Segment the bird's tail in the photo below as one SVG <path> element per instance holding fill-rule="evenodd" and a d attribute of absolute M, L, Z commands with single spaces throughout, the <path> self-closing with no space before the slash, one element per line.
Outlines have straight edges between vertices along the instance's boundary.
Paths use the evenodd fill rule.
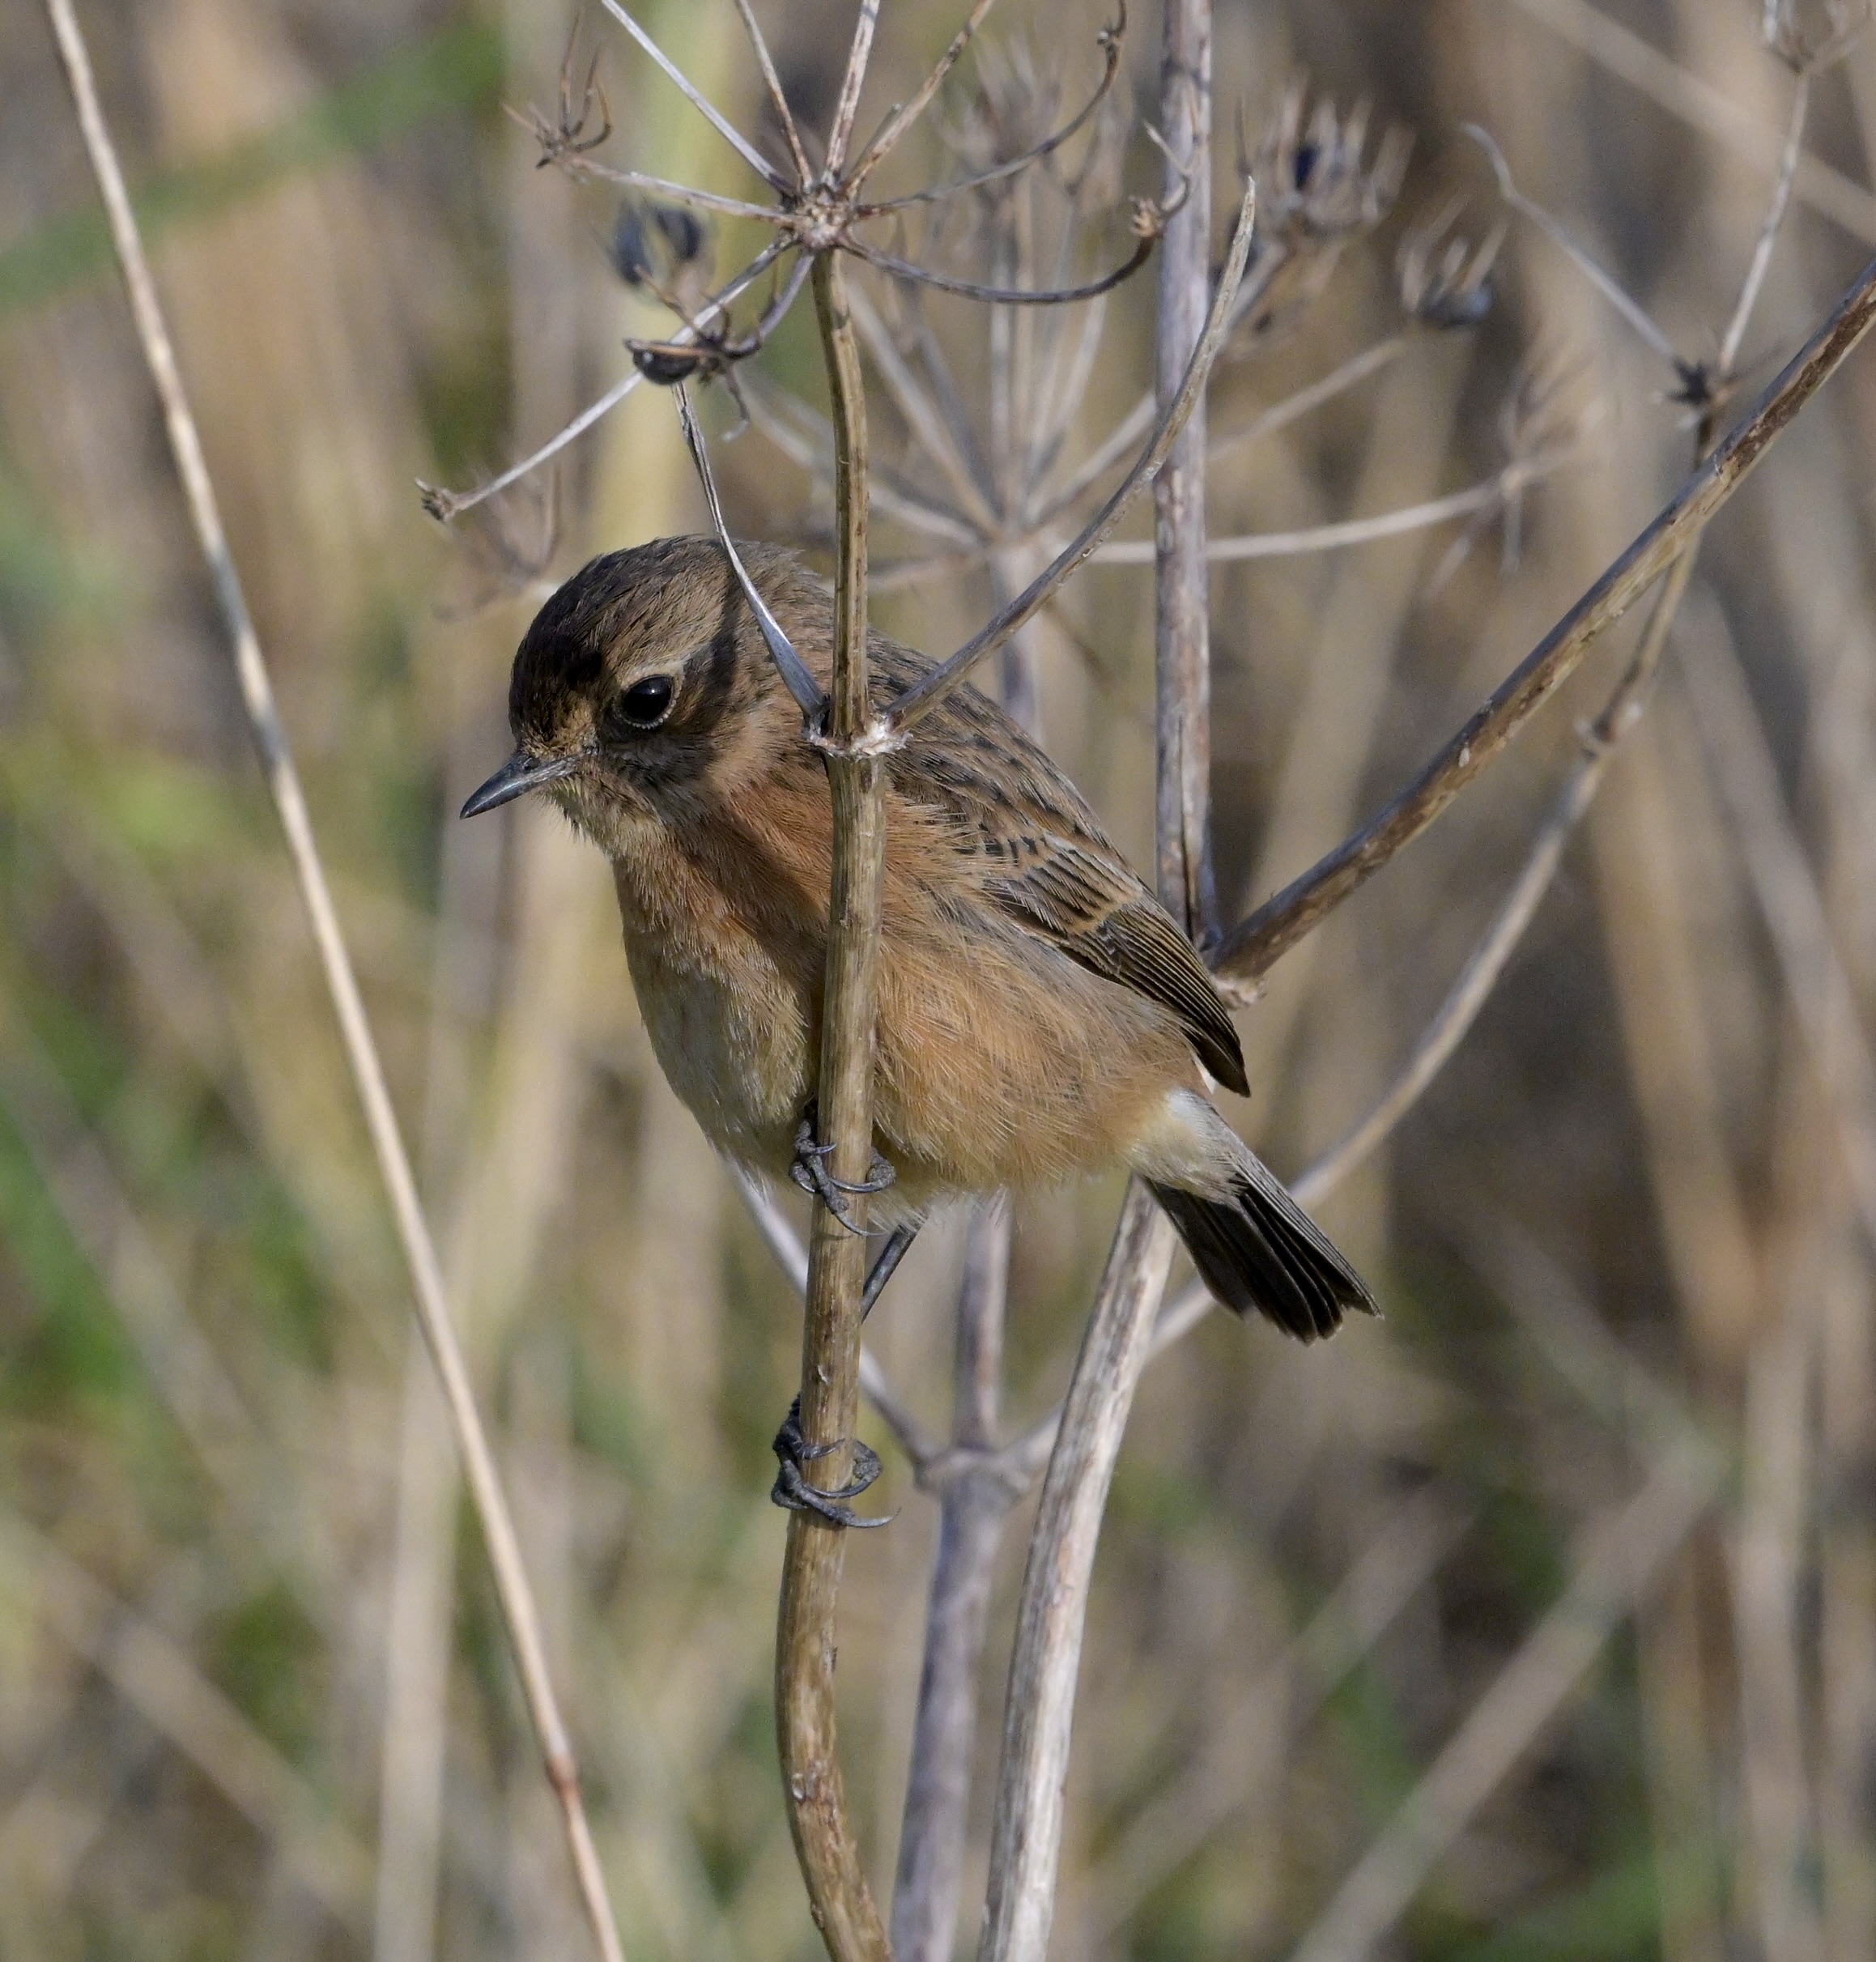
<path fill-rule="evenodd" d="M 1206 1284 L 1219 1300 L 1242 1316 L 1257 1310 L 1287 1333 L 1305 1342 L 1332 1334 L 1350 1310 L 1379 1313 L 1372 1293 L 1350 1264 L 1260 1160 L 1246 1151 L 1234 1170 L 1234 1195 L 1229 1199 L 1211 1199 L 1154 1181 L 1150 1188 L 1176 1228 Z"/>

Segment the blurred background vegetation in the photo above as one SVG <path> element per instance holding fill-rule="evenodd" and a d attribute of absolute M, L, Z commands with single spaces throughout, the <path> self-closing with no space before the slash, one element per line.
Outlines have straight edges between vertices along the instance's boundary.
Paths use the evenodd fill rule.
<path fill-rule="evenodd" d="M 1383 1948 L 1440 1961 L 1861 1962 L 1876 1949 L 1876 1368 L 1868 1011 L 1876 1006 L 1875 371 L 1866 357 L 1721 519 L 1648 719 L 1624 751 L 1517 959 L 1475 1032 L 1386 1149 L 1338 1194 L 1325 1218 L 1378 1282 L 1389 1318 L 1308 1352 L 1214 1317 L 1146 1380 L 1105 1531 L 1083 1674 L 1057 1953 L 1146 1959 L 1290 1953 L 1457 1735 L 1491 1766 Z M 35 1957 L 584 1953 L 554 1808 L 542 1785 L 285 859 L 250 755 L 41 15 L 0 0 L 0 1954 Z M 670 402 L 646 388 L 521 494 L 448 534 L 419 509 L 413 480 L 457 486 L 544 440 L 663 319 L 608 264 L 617 194 L 538 169 L 527 134 L 501 112 L 553 100 L 572 11 L 525 1 L 102 0 L 86 11 L 113 117 L 133 165 L 188 377 L 492 1415 L 596 1808 L 629 1953 L 691 1959 L 818 1954 L 776 1793 L 768 1675 L 781 1517 L 767 1504 L 768 1441 L 793 1380 L 798 1311 L 689 1117 L 652 1062 L 618 947 L 604 865 L 543 810 L 457 827 L 461 798 L 504 753 L 513 645 L 544 589 L 591 552 L 697 526 Z M 1674 380 L 1567 258 L 1529 227 L 1515 229 L 1493 275 L 1495 304 L 1470 330 L 1417 330 L 1397 361 L 1214 467 L 1213 526 L 1229 535 L 1411 506 L 1490 478 L 1504 461 L 1504 406 L 1534 372 L 1595 440 L 1454 557 L 1461 522 L 1334 552 L 1221 565 L 1214 584 L 1218 855 L 1228 919 L 1330 845 L 1389 793 L 1610 559 L 1685 473 L 1691 439 Z M 1499 215 L 1463 121 L 1489 128 L 1522 189 L 1560 217 L 1698 359 L 1729 313 L 1764 210 L 1791 85 L 1747 0 L 1225 0 L 1219 11 L 1220 181 L 1304 71 L 1346 105 L 1366 96 L 1416 149 L 1397 211 L 1267 332 L 1246 334 L 1212 391 L 1215 433 L 1403 330 L 1394 255 L 1449 196 L 1480 237 Z M 1606 692 L 1623 650 L 1592 670 L 1427 841 L 1277 969 L 1242 1021 L 1257 1100 L 1230 1114 L 1292 1173 L 1367 1109 L 1449 985 Z M 1036 634 L 1044 740 L 1144 863 L 1153 819 L 1151 572 L 1090 569 Z M 847 1557 L 843 1677 L 849 1778 L 877 1876 L 890 1874 L 908 1749 L 933 1514 L 890 1456 L 891 1531 L 857 1539 Z M 1809 164 L 1747 350 L 1755 380 L 1826 308 L 1876 239 L 1876 45 L 1819 82 Z M 1059 1393 L 1118 1189 L 1088 1190 L 1021 1209 L 1012 1323 L 1012 1419 Z M 748 194 L 732 156 L 602 18 L 585 23 L 617 132 L 606 155 L 677 180 Z M 955 1228 L 926 1234 L 869 1331 L 916 1407 L 939 1424 L 948 1377 Z M 983 615 L 1005 565 L 912 577 L 917 539 L 882 534 L 890 631 L 945 652 Z M 729 7 L 664 0 L 643 13 L 676 58 L 743 127 L 759 126 L 758 80 Z M 757 427 L 718 449 L 734 524 L 815 546 L 811 479 Z M 1111 301 L 1072 449 L 1085 453 L 1132 406 L 1151 369 L 1149 275 Z M 1077 100 L 1098 71 L 1089 0 L 993 16 L 1002 74 L 1042 74 Z M 762 13 L 798 112 L 823 121 L 844 53 L 848 0 L 768 0 Z M 887 8 L 870 85 L 883 105 L 949 37 L 953 0 Z M 964 302 L 928 312 L 981 418 L 985 324 Z M 761 364 L 768 382 L 820 398 L 805 320 L 791 321 Z M 1675 1452 L 1709 1467 L 1666 1524 L 1643 1504 Z M 1159 21 L 1140 10 L 1124 81 L 1151 114 Z M 981 1751 L 989 1765 L 1001 1689 L 993 1636 Z M 1021 1556 L 1013 1534 L 998 1595 L 1006 1619 Z M 1158 165 L 1137 138 L 1127 181 L 1147 189 Z"/>

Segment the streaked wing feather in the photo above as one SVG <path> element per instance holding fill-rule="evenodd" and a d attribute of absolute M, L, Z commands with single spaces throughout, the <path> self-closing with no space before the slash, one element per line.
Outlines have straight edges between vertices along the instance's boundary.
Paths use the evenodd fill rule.
<path fill-rule="evenodd" d="M 916 800 L 948 810 L 972 850 L 985 858 L 985 889 L 1006 910 L 1090 970 L 1162 1004 L 1176 1015 L 1201 1062 L 1216 1080 L 1240 1094 L 1249 1093 L 1239 1037 L 1210 974 L 1189 942 L 1104 835 L 1090 808 L 1041 750 L 985 697 L 968 686 L 946 700 L 891 764 L 901 788 Z M 874 643 L 880 679 L 902 686 L 925 669 L 923 658 L 889 644 Z"/>

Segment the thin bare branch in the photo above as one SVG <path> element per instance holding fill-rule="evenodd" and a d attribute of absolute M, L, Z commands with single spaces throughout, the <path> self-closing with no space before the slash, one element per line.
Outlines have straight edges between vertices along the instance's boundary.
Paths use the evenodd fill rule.
<path fill-rule="evenodd" d="M 995 0 L 975 0 L 968 15 L 938 61 L 906 103 L 894 109 L 856 161 L 846 180 L 849 189 L 856 193 L 878 165 L 891 153 L 930 103 L 971 43 Z"/>
<path fill-rule="evenodd" d="M 415 1294 L 419 1315 L 437 1367 L 494 1573 L 496 1591 L 550 1784 L 560 1803 L 584 1909 L 602 1957 L 620 1962 L 623 1954 L 586 1817 L 575 1761 L 548 1670 L 542 1629 L 513 1525 L 450 1315 L 440 1270 L 312 828 L 302 788 L 275 703 L 271 680 L 247 604 L 115 148 L 99 102 L 88 53 L 70 0 L 47 0 L 49 15 L 71 89 L 90 163 L 103 197 L 141 346 L 164 411 L 169 442 L 235 660 L 239 687 L 270 792 L 280 819 Z"/>
<path fill-rule="evenodd" d="M 815 257 L 814 290 L 834 415 L 837 528 L 833 662 L 823 750 L 832 803 L 833 862 L 816 1108 L 834 1175 L 853 1194 L 853 1224 L 865 1228 L 866 1181 L 873 1154 L 874 1038 L 884 868 L 884 764 L 873 742 L 866 653 L 867 433 L 860 351 L 845 298 L 844 262 L 836 251 Z M 886 1962 L 890 1947 L 860 1861 L 836 1748 L 836 1610 L 846 1533 L 832 1518 L 797 1509 L 790 1513 L 778 1616 L 775 1713 L 785 1806 L 811 1908 L 833 1962 Z M 803 1338 L 799 1426 L 810 1450 L 802 1477 L 819 1490 L 839 1492 L 852 1477 L 866 1241 L 824 1205 L 814 1211 Z M 854 67 L 865 64 L 857 34 Z"/>
<path fill-rule="evenodd" d="M 713 527 L 777 670 L 810 727 L 819 728 L 825 714 L 827 698 L 751 579 L 725 526 L 704 439 L 691 407 L 686 388 L 680 383 L 674 389 L 681 427 L 697 471 Z"/>
<path fill-rule="evenodd" d="M 755 376 L 745 378 L 742 385 L 751 421 L 768 440 L 821 484 L 832 487 L 834 474 L 830 428 L 826 419 L 789 393 Z M 977 562 L 985 552 L 980 532 L 959 513 L 920 495 L 903 477 L 876 462 L 871 472 L 871 498 L 874 511 L 895 517 L 912 529 L 940 540 L 950 549 L 939 563 Z"/>
<path fill-rule="evenodd" d="M 1011 1236 L 1008 1205 L 993 1201 L 978 1205 L 970 1221 L 958 1301 L 954 1378 L 953 1453 L 976 1455 L 976 1462 L 955 1470 L 939 1483 L 939 1543 L 934 1564 L 892 1909 L 891 1935 L 896 1962 L 951 1962 L 955 1946 L 976 1739 L 980 1670 L 987 1632 L 992 1580 L 1005 1522 L 1023 1488 L 1004 1479 L 994 1461 Z"/>
<path fill-rule="evenodd" d="M 1445 496 L 1393 511 L 1293 530 L 1211 538 L 1205 554 L 1210 562 L 1235 562 L 1308 555 L 1375 543 L 1504 507 L 1512 496 L 1546 474 L 1546 468 L 1527 462 L 1508 467 L 1484 482 Z M 1153 541 L 1125 541 L 1107 544 L 1091 555 L 1091 563 L 1109 565 L 1143 565 L 1153 563 Z M 1545 461 L 1548 468 L 1557 468 L 1565 460 L 1560 453 Z"/>
<path fill-rule="evenodd" d="M 785 194 L 790 188 L 785 176 L 767 160 L 701 94 L 618 0 L 601 0 L 607 12 L 619 22 L 695 107 L 754 171 L 778 194 Z"/>
<path fill-rule="evenodd" d="M 639 172 L 603 164 L 587 156 L 558 160 L 563 170 L 570 177 L 597 180 L 626 188 L 646 191 L 673 202 L 719 214 L 780 225 L 787 224 L 787 215 L 775 206 L 758 204 L 705 191 Z"/>
<path fill-rule="evenodd" d="M 1152 439 L 1102 508 L 1050 565 L 966 645 L 902 696 L 888 718 L 894 730 L 908 728 L 960 683 L 976 664 L 1001 647 L 1045 604 L 1063 581 L 1100 545 L 1143 484 L 1151 480 L 1172 447 L 1203 389 L 1228 329 L 1231 311 L 1252 243 L 1257 189 L 1248 185 L 1239 213 L 1231 248 L 1215 292 L 1204 334 L 1195 348 L 1179 394 L 1162 418 Z"/>
<path fill-rule="evenodd" d="M 1217 900 L 1211 850 L 1210 596 L 1206 508 L 1206 404 L 1202 390 L 1155 482 L 1156 882 L 1159 899 L 1197 946 L 1207 946 L 1218 933 Z M 1169 0 L 1163 11 L 1160 105 L 1169 202 L 1180 206 L 1167 225 L 1159 273 L 1155 331 L 1155 401 L 1163 414 L 1179 398 L 1185 366 L 1203 336 L 1210 275 L 1211 154 L 1212 29 L 1210 0 Z"/>
<path fill-rule="evenodd" d="M 636 368 L 577 415 L 546 444 L 486 484 L 471 492 L 457 492 L 419 482 L 423 508 L 441 521 L 449 522 L 501 492 L 535 470 L 606 416 L 647 378 Z M 697 313 L 692 321 L 677 330 L 671 338 L 675 343 L 690 345 L 791 247 L 789 240 L 772 241 Z"/>
<path fill-rule="evenodd" d="M 888 326 L 857 284 L 850 290 L 853 318 L 867 353 L 903 416 L 931 461 L 939 467 L 961 508 L 983 534 L 998 529 L 993 487 L 973 469 L 973 459 L 955 441 L 942 411 L 913 374 Z"/>
<path fill-rule="evenodd" d="M 1053 306 L 1092 300 L 1119 287 L 1145 263 L 1157 244 L 1157 234 L 1149 232 L 1139 236 L 1128 260 L 1094 281 L 1075 287 L 1036 290 L 993 287 L 952 277 L 884 252 L 849 236 L 846 248 L 868 263 L 897 277 L 956 296 L 1004 306 Z"/>
<path fill-rule="evenodd" d="M 773 1198 L 755 1177 L 741 1168 L 731 1168 L 740 1192 L 760 1235 L 797 1293 L 805 1299 L 808 1280 L 808 1251 Z M 926 1433 L 900 1399 L 875 1356 L 862 1347 L 860 1368 L 861 1389 L 917 1470 L 938 1456 L 942 1447 Z"/>
<path fill-rule="evenodd" d="M 1227 936 L 1212 964 L 1219 974 L 1241 981 L 1258 976 L 1431 823 L 1503 749 L 1576 666 L 1597 636 L 1623 615 L 1712 521 L 1817 390 L 1856 347 L 1876 317 L 1876 262 L 1873 262 L 1757 404 L 1666 506 L 1409 785 L 1351 837 L 1254 913 Z"/>
<path fill-rule="evenodd" d="M 992 1833 L 989 1892 L 979 1962 L 1040 1962 L 1053 1916 L 1074 1693 L 1089 1581 L 1102 1515 L 1134 1390 L 1149 1351 L 1155 1314 L 1170 1263 L 1174 1236 L 1168 1219 L 1137 1181 L 1130 1187 L 1062 1411 L 1026 1564 L 1005 1709 L 1004 1740 Z"/>
<path fill-rule="evenodd" d="M 1492 992 L 1551 883 L 1565 847 L 1597 790 L 1610 751 L 1606 746 L 1595 748 L 1576 766 L 1556 801 L 1507 897 L 1398 1075 L 1370 1113 L 1294 1181 L 1290 1188 L 1300 1204 L 1311 1209 L 1369 1156 L 1410 1110 L 1461 1041 Z"/>
<path fill-rule="evenodd" d="M 1795 81 L 1786 134 L 1774 189 L 1736 306 L 1721 341 L 1717 365 L 1722 376 L 1730 376 L 1734 371 L 1740 348 L 1768 270 L 1774 247 L 1788 210 L 1802 151 L 1809 109 L 1811 76 L 1809 69 L 1800 72 Z"/>
<path fill-rule="evenodd" d="M 751 7 L 750 0 L 734 0 L 755 56 L 771 103 L 784 134 L 796 172 L 798 186 L 804 189 L 811 180 L 812 170 L 802 142 L 800 130 L 789 104 L 769 49 Z"/>
<path fill-rule="evenodd" d="M 1087 101 L 1067 122 L 1023 153 L 970 176 L 887 200 L 858 206 L 855 216 L 867 219 L 984 189 L 1019 173 L 1055 152 L 1084 128 L 1111 92 L 1118 71 L 1126 20 L 1125 5 L 1121 6 L 1115 25 L 1102 29 L 1099 39 L 1104 60 L 1104 74 Z"/>
<path fill-rule="evenodd" d="M 1677 361 L 1676 350 L 1666 334 L 1634 298 L 1594 258 L 1550 211 L 1518 190 L 1502 151 L 1490 134 L 1477 124 L 1463 124 L 1461 130 L 1479 145 L 1491 163 L 1502 200 L 1534 223 L 1556 244 L 1643 339 L 1670 365 Z"/>
<path fill-rule="evenodd" d="M 1405 335 L 1394 335 L 1349 359 L 1324 377 L 1261 411 L 1243 425 L 1215 436 L 1209 445 L 1208 460 L 1215 461 L 1233 449 L 1270 436 L 1340 394 L 1385 369 L 1406 351 L 1409 342 Z"/>
<path fill-rule="evenodd" d="M 824 177 L 828 183 L 840 180 L 844 171 L 876 30 L 880 0 L 861 0 L 847 64 L 831 126 L 827 150 Z"/>

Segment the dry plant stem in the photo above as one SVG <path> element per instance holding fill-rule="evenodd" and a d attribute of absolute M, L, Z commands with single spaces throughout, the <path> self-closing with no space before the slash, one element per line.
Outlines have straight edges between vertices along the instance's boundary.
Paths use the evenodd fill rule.
<path fill-rule="evenodd" d="M 964 647 L 900 697 L 887 720 L 895 733 L 911 726 L 1038 613 L 1065 581 L 1103 542 L 1142 487 L 1154 478 L 1185 427 L 1225 339 L 1252 242 L 1256 200 L 1255 185 L 1249 185 L 1239 211 L 1232 243 L 1218 283 L 1202 335 L 1186 368 L 1179 394 L 1146 448 L 1104 504 L 1079 534 L 1027 588 Z"/>
<path fill-rule="evenodd" d="M 789 104 L 765 38 L 756 20 L 749 0 L 735 0 L 736 6 L 756 57 L 771 103 L 789 148 L 798 184 L 806 186 L 813 174 L 802 142 L 798 126 Z"/>
<path fill-rule="evenodd" d="M 823 177 L 826 182 L 834 183 L 841 178 L 858 109 L 859 100 L 870 60 L 881 0 L 861 0 L 849 58 L 831 126 Z"/>
<path fill-rule="evenodd" d="M 1704 1445 L 1687 1439 L 1663 1452 L 1640 1492 L 1597 1522 L 1585 1536 L 1570 1585 L 1482 1697 L 1389 1824 L 1355 1867 L 1291 1959 L 1291 1962 L 1362 1962 L 1408 1905 L 1432 1867 L 1555 1713 L 1592 1665 L 1607 1638 L 1704 1513 L 1724 1476 L 1724 1462 Z"/>
<path fill-rule="evenodd" d="M 1359 832 L 1249 917 L 1227 936 L 1212 964 L 1221 975 L 1240 981 L 1258 977 L 1436 819 L 1502 750 L 1573 671 L 1597 636 L 1619 618 L 1704 530 L 1779 436 L 1876 321 L 1876 262 L 1872 262 L 1755 406 L 1658 515 L 1410 785 Z"/>
<path fill-rule="evenodd" d="M 1210 839 L 1210 743 L 1208 566 L 1206 525 L 1206 419 L 1202 388 L 1154 485 L 1156 581 L 1157 878 L 1159 897 L 1196 943 L 1203 946 L 1216 931 L 1216 898 Z M 1168 201 L 1186 183 L 1190 191 L 1168 226 L 1161 251 L 1155 338 L 1156 399 L 1162 416 L 1177 402 L 1188 361 L 1202 335 L 1209 282 L 1212 35 L 1210 0 L 1169 0 L 1164 15 L 1161 72 L 1161 115 L 1166 151 Z"/>
<path fill-rule="evenodd" d="M 981 1205 L 970 1223 L 958 1308 L 952 1443 L 960 1467 L 939 1483 L 940 1517 L 892 1908 L 891 1934 L 895 1962 L 949 1962 L 954 1951 L 976 1736 L 978 1684 L 995 1563 L 1009 1509 L 1028 1484 L 1010 1478 L 994 1459 L 1012 1222 L 1006 1205 Z"/>
<path fill-rule="evenodd" d="M 1023 1581 L 1006 1705 L 1003 1745 L 992 1833 L 989 1891 L 979 1962 L 1043 1962 L 1053 1914 L 1075 1687 L 1089 1581 L 1103 1513 L 1133 1392 L 1146 1359 L 1174 1244 L 1171 1224 L 1140 1185 L 1131 1184 L 1073 1375 L 1042 1492 Z"/>
<path fill-rule="evenodd" d="M 47 0 L 48 11 L 123 272 L 140 343 L 164 412 L 168 438 L 224 627 L 233 645 L 239 687 L 271 797 L 279 815 L 416 1296 L 419 1317 L 435 1359 L 490 1558 L 497 1592 L 549 1781 L 562 1807 L 581 1899 L 601 1954 L 612 1962 L 623 1956 L 585 1811 L 574 1759 L 548 1674 L 541 1629 L 513 1527 L 449 1313 L 437 1256 L 419 1204 L 414 1179 L 310 824 L 301 786 L 275 704 L 269 673 L 254 630 L 114 147 L 102 114 L 86 45 L 70 0 Z"/>
<path fill-rule="evenodd" d="M 817 257 L 812 280 L 834 411 L 837 538 L 834 662 L 823 747 L 833 814 L 833 866 L 817 1107 L 823 1138 L 833 1143 L 833 1175 L 856 1186 L 866 1179 L 872 1158 L 875 991 L 885 854 L 882 760 L 860 740 L 870 733 L 866 638 L 866 429 L 861 360 L 837 253 Z M 790 1514 L 780 1603 L 776 1669 L 776 1730 L 789 1818 L 814 1917 L 835 1962 L 874 1962 L 891 1952 L 861 1868 L 836 1753 L 835 1676 L 836 1612 L 845 1531 L 815 1515 Z M 806 1477 L 824 1490 L 848 1483 L 859 1398 L 860 1303 L 867 1266 L 866 1241 L 819 1206 L 813 1215 L 803 1344 L 800 1425 L 809 1444 L 832 1448 L 803 1467 Z M 865 1194 L 854 1194 L 855 1224 L 865 1226 Z"/>

